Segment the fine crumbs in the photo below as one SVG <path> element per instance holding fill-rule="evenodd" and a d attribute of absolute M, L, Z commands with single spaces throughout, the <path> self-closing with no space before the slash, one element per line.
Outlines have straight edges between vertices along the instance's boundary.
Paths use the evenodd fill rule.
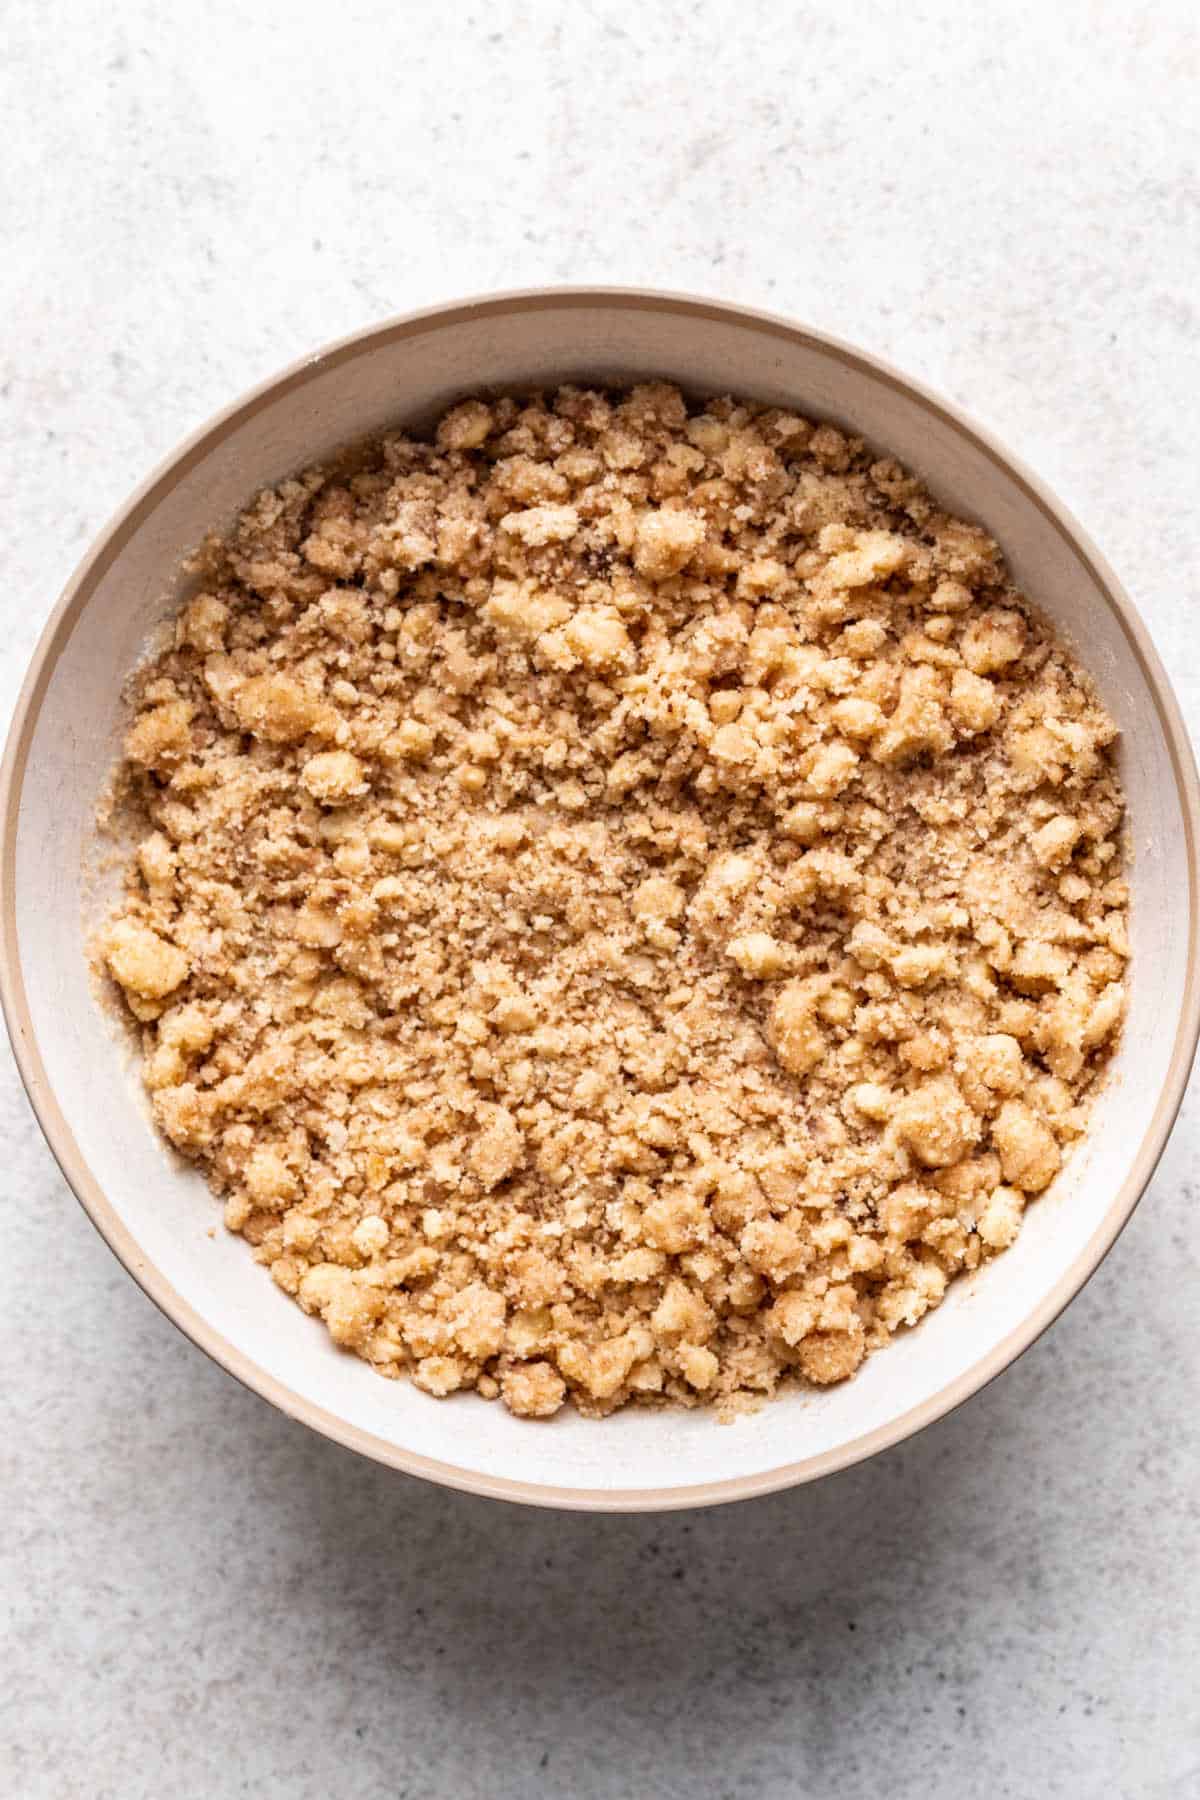
<path fill-rule="evenodd" d="M 613 394 L 566 387 L 549 397 L 466 400 L 443 417 L 431 443 L 391 434 L 259 495 L 226 536 L 206 541 L 168 647 L 137 673 L 117 799 L 138 832 L 122 903 L 101 934 L 100 953 L 139 1029 L 144 1077 L 159 1128 L 224 1199 L 226 1224 L 341 1347 L 439 1397 L 469 1387 L 530 1418 L 573 1404 L 595 1417 L 629 1402 L 715 1403 L 730 1414 L 789 1379 L 832 1384 L 940 1302 L 952 1277 L 1007 1247 L 1078 1136 L 1123 1017 L 1127 911 L 1114 731 L 1086 674 L 1021 596 L 986 533 L 945 513 L 902 467 L 828 425 L 723 397 L 693 410 L 670 384 Z"/>

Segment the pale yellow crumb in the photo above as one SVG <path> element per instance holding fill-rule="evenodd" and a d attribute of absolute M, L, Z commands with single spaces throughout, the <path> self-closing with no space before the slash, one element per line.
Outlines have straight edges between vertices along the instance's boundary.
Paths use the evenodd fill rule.
<path fill-rule="evenodd" d="M 144 1078 L 159 1129 L 203 1171 L 272 1280 L 352 1354 L 438 1398 L 471 1389 L 529 1420 L 636 1405 L 712 1405 L 723 1420 L 754 1409 L 783 1382 L 838 1383 L 941 1300 L 954 1276 L 1005 1250 L 1081 1130 L 1125 1013 L 1128 903 L 1112 728 L 1086 675 L 1019 594 L 987 534 L 945 514 L 903 469 L 836 428 L 725 398 L 691 409 L 667 382 L 615 395 L 567 387 L 548 397 L 464 399 L 423 443 L 398 434 L 257 496 L 225 539 L 210 539 L 170 641 L 140 673 L 118 786 L 134 815 L 124 900 L 97 948 L 141 1036 Z"/>

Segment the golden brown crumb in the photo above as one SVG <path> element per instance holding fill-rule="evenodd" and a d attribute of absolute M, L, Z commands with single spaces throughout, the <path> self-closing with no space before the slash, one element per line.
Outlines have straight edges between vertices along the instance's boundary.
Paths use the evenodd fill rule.
<path fill-rule="evenodd" d="M 836 429 L 722 398 L 690 413 L 676 389 L 657 382 L 617 395 L 565 388 L 549 398 L 464 400 L 423 444 L 397 435 L 258 496 L 226 538 L 206 544 L 171 647 L 138 675 L 122 780 L 139 825 L 124 902 L 99 948 L 142 1034 L 144 1076 L 159 1127 L 223 1196 L 226 1222 L 339 1345 L 441 1397 L 471 1387 L 525 1417 L 669 1402 L 743 1408 L 787 1379 L 834 1383 L 941 1300 L 951 1278 L 1014 1241 L 1026 1203 L 1055 1177 L 1121 1027 L 1127 937 L 1114 731 L 1084 674 L 1017 593 L 990 538 L 945 514 L 909 475 Z"/>

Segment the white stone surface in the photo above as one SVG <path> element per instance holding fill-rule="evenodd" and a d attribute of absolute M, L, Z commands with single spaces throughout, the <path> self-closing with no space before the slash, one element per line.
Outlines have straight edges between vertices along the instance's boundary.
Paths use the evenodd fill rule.
<path fill-rule="evenodd" d="M 587 1800 L 939 1794 L 1125 1800 L 1200 1794 L 1196 1220 L 1200 1111 L 1187 1107 L 1149 1194 L 1109 1262 L 1052 1333 L 980 1398 L 899 1451 L 817 1487 L 734 1509 L 662 1519 L 540 1515 L 441 1492 L 370 1466 L 312 1436 L 242 1390 L 172 1331 L 111 1259 L 55 1172 L 5 1054 L 1 1078 L 4 1387 L 0 1788 L 24 1800 L 261 1795 L 429 1800 L 562 1794 Z M 1196 541 L 1198 40 L 1188 0 L 908 5 L 496 0 L 274 5 L 8 0 L 0 111 L 4 123 L 0 702 L 7 711 L 58 587 L 102 520 L 176 439 L 248 384 L 322 341 L 393 311 L 491 287 L 596 280 L 680 287 L 775 307 L 880 351 L 969 407 L 1040 470 L 1090 527 L 1144 609 L 1194 727 L 1200 724 Z"/>

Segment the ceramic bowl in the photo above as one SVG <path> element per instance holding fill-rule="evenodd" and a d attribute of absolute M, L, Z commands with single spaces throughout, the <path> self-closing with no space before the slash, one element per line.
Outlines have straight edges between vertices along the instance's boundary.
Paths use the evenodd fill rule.
<path fill-rule="evenodd" d="M 0 910 L 3 1005 L 27 1091 L 64 1174 L 108 1244 L 162 1311 L 221 1365 L 288 1414 L 380 1462 L 461 1488 L 518 1501 L 601 1510 L 676 1508 L 737 1499 L 813 1479 L 895 1444 L 974 1393 L 1029 1345 L 1087 1280 L 1124 1225 L 1155 1167 L 1182 1096 L 1200 1019 L 1196 957 L 1198 782 L 1184 727 L 1164 672 L 1133 606 L 1080 528 L 1032 474 L 961 413 L 880 362 L 821 334 L 732 305 L 631 290 L 550 290 L 492 297 L 407 316 L 339 342 L 259 387 L 182 444 L 106 527 L 71 580 L 42 637 L 15 714 L 0 787 Z M 569 380 L 616 383 L 666 375 L 696 395 L 733 391 L 847 425 L 916 470 L 952 511 L 982 522 L 999 540 L 1017 580 L 1083 654 L 1119 727 L 1132 834 L 1133 980 L 1124 1040 L 1088 1137 L 1049 1192 L 1031 1208 L 1016 1246 L 973 1278 L 954 1283 L 944 1305 L 835 1389 L 789 1393 L 729 1427 L 706 1412 L 626 1410 L 600 1423 L 565 1412 L 548 1423 L 525 1422 L 471 1395 L 437 1402 L 409 1383 L 383 1381 L 278 1291 L 238 1238 L 213 1229 L 218 1210 L 199 1176 L 169 1156 L 153 1132 L 129 1055 L 91 992 L 83 945 L 91 895 L 84 875 L 96 802 L 119 749 L 122 683 L 178 594 L 181 558 L 253 493 L 347 441 L 398 423 L 420 430 L 463 393 Z"/>

